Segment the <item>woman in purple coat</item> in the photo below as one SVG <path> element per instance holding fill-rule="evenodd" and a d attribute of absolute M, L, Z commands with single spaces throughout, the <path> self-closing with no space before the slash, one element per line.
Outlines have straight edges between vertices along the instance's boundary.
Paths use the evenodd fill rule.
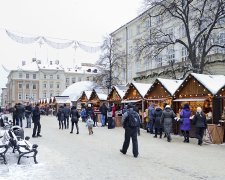
<path fill-rule="evenodd" d="M 188 104 L 184 104 L 183 108 L 180 113 L 180 122 L 181 120 L 180 128 L 182 133 L 184 137 L 184 142 L 190 143 L 189 142 L 189 132 L 191 128 L 191 124 L 190 120 L 191 112 Z"/>

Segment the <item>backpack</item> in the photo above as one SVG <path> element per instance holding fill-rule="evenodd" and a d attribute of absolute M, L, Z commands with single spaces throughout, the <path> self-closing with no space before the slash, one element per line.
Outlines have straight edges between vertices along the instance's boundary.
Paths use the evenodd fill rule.
<path fill-rule="evenodd" d="M 129 127 L 138 127 L 138 122 L 139 124 L 138 120 L 138 116 L 136 112 L 129 112 L 128 115 L 128 123 Z"/>

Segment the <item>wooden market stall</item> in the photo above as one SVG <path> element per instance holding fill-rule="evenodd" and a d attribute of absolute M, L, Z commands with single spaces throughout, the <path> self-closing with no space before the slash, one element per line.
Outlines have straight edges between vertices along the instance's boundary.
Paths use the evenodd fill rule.
<path fill-rule="evenodd" d="M 172 106 L 172 102 L 173 96 L 176 91 L 183 81 L 183 80 L 166 79 L 158 78 L 157 78 L 151 87 L 148 91 L 145 96 L 146 101 L 147 101 L 146 109 L 149 108 L 147 107 L 153 103 L 154 103 L 155 107 L 160 106 L 163 110 L 166 104 Z M 174 134 L 178 134 L 179 128 L 179 123 L 175 122 L 174 122 L 173 126 L 173 130 Z M 145 121 L 144 123 L 146 123 Z"/>
<path fill-rule="evenodd" d="M 84 91 L 80 94 L 82 95 L 78 98 L 77 103 L 77 109 L 79 109 L 79 110 L 87 104 L 90 98 L 92 91 Z"/>
<path fill-rule="evenodd" d="M 128 86 L 124 85 L 116 85 L 118 86 L 113 86 L 111 91 L 107 97 L 107 100 L 111 105 L 113 102 L 116 108 L 115 121 L 116 128 L 117 127 L 123 126 L 122 125 L 122 111 L 123 107 L 121 102 L 124 95 L 128 88 Z"/>
<path fill-rule="evenodd" d="M 197 107 L 201 107 L 202 108 L 204 113 L 206 114 L 208 123 L 209 131 L 213 130 L 217 131 L 217 126 L 214 126 L 214 124 L 218 124 L 220 119 L 218 113 L 219 115 L 220 108 L 219 97 L 218 99 L 217 93 L 222 86 L 225 82 L 225 76 L 221 75 L 209 75 L 192 73 L 187 76 L 183 82 L 174 94 L 174 98 L 173 102 L 175 113 L 179 113 L 184 103 L 188 103 L 190 107 L 193 116 L 196 112 Z M 195 137 L 195 131 L 193 125 L 190 134 L 191 137 Z M 216 137 L 212 137 L 212 139 L 216 139 Z"/>
<path fill-rule="evenodd" d="M 220 112 L 220 117 L 221 117 L 219 122 L 220 122 L 224 132 L 224 135 L 223 142 L 225 142 L 225 84 L 218 92 L 217 94 L 220 99 L 221 107 L 220 105 L 220 110 L 221 114 Z"/>
<path fill-rule="evenodd" d="M 140 116 L 141 116 L 142 121 L 141 123 L 145 122 L 144 121 L 144 111 L 146 106 L 146 102 L 144 98 L 144 97 L 150 88 L 151 88 L 152 84 L 134 83 L 130 83 L 128 88 L 125 94 L 121 103 L 125 103 L 126 104 L 132 102 L 130 103 L 134 103 L 137 108 L 138 108 Z"/>
<path fill-rule="evenodd" d="M 93 89 L 93 90 L 90 96 L 88 103 L 91 103 L 94 110 L 95 115 L 96 114 L 98 122 L 100 122 L 100 113 L 99 109 L 102 104 L 102 103 L 106 103 L 107 105 L 107 94 L 106 94 L 101 90 Z"/>
<path fill-rule="evenodd" d="M 70 96 L 55 96 L 56 111 L 57 113 L 60 106 L 64 106 L 65 103 L 67 107 L 70 107 L 71 105 L 71 101 L 69 97 Z"/>

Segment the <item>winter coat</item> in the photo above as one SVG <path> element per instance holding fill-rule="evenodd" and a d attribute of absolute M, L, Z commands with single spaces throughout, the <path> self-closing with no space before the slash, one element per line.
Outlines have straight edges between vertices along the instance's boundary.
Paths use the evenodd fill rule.
<path fill-rule="evenodd" d="M 58 113 L 57 111 L 57 115 L 58 121 L 64 121 L 64 113 L 63 108 L 59 108 Z"/>
<path fill-rule="evenodd" d="M 115 117 L 116 113 L 116 107 L 114 106 L 112 106 L 112 117 Z"/>
<path fill-rule="evenodd" d="M 175 117 L 176 116 L 174 112 L 171 108 L 168 107 L 164 109 L 161 117 L 161 124 L 163 125 L 165 133 L 171 133 L 172 131 L 173 120 Z"/>
<path fill-rule="evenodd" d="M 189 108 L 184 108 L 186 109 L 182 109 L 180 113 L 181 122 L 180 127 L 181 130 L 185 131 L 189 131 L 191 129 L 191 125 L 190 120 L 191 112 Z"/>
<path fill-rule="evenodd" d="M 203 112 L 199 113 L 197 112 L 193 119 L 193 125 L 194 123 L 195 127 L 198 127 L 207 128 L 206 116 L 205 115 Z"/>
<path fill-rule="evenodd" d="M 29 105 L 25 107 L 25 116 L 28 117 L 29 117 L 32 112 L 32 107 L 33 106 Z"/>
<path fill-rule="evenodd" d="M 92 108 L 90 107 L 88 107 L 86 111 L 87 118 L 89 115 L 93 120 L 94 118 L 94 112 Z"/>
<path fill-rule="evenodd" d="M 70 112 L 71 121 L 74 122 L 78 122 L 80 117 L 80 115 L 78 111 L 76 110 L 78 109 L 72 108 Z"/>
<path fill-rule="evenodd" d="M 86 126 L 89 128 L 92 128 L 94 124 L 94 121 L 90 118 L 88 118 L 86 122 Z"/>
<path fill-rule="evenodd" d="M 135 114 L 135 118 L 137 118 L 138 122 L 138 126 L 137 127 L 139 127 L 140 126 L 140 122 L 141 122 L 139 114 L 135 111 L 134 112 L 133 108 L 130 108 L 123 114 L 122 119 L 123 128 L 127 129 L 125 128 L 131 128 L 130 126 L 128 115 L 131 114 Z M 137 128 L 135 127 L 131 127 L 133 128 Z"/>
<path fill-rule="evenodd" d="M 64 107 L 63 109 L 64 117 L 67 118 L 69 117 L 70 113 L 70 109 L 68 107 Z"/>
<path fill-rule="evenodd" d="M 36 123 L 40 121 L 40 110 L 38 106 L 36 106 L 33 111 L 32 119 L 34 123 Z"/>
<path fill-rule="evenodd" d="M 19 118 L 20 118 L 24 117 L 25 109 L 23 105 L 22 104 L 18 104 L 17 106 L 16 104 L 16 113 Z"/>
<path fill-rule="evenodd" d="M 154 106 L 155 105 L 150 105 L 148 108 L 148 117 L 149 121 L 153 121 L 154 111 L 155 111 Z"/>
<path fill-rule="evenodd" d="M 102 105 L 99 110 L 101 113 L 101 114 L 106 115 L 107 115 L 107 110 L 109 109 L 105 106 L 107 105 Z"/>
<path fill-rule="evenodd" d="M 87 110 L 83 109 L 81 111 L 81 117 L 84 118 L 86 117 L 86 111 Z"/>
<path fill-rule="evenodd" d="M 162 112 L 163 112 L 161 108 L 159 107 L 157 107 L 154 112 L 153 119 L 153 124 L 155 128 L 162 128 L 161 121 Z"/>

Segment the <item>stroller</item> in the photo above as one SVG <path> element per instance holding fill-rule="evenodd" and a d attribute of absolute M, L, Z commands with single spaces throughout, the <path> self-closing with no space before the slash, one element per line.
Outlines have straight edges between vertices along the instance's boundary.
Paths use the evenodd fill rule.
<path fill-rule="evenodd" d="M 4 114 L 0 114 L 0 127 L 1 127 L 6 130 L 11 128 L 12 126 L 13 125 L 11 119 L 10 121 L 8 117 L 3 115 Z"/>

